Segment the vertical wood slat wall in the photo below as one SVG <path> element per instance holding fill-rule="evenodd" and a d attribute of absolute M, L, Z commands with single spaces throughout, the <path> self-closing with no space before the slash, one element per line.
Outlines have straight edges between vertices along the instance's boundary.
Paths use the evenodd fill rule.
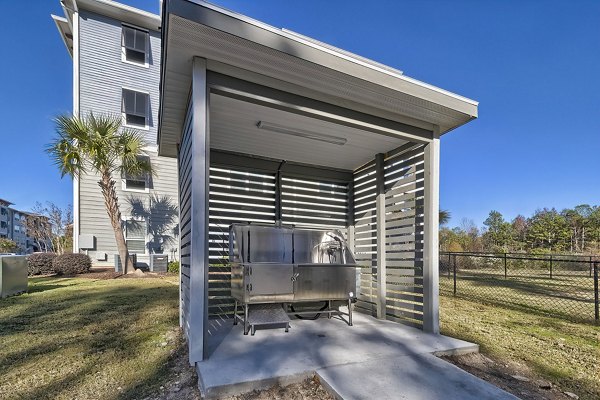
<path fill-rule="evenodd" d="M 272 172 L 241 170 L 232 166 L 214 165 L 210 170 L 209 215 L 209 317 L 214 318 L 224 318 L 232 315 L 234 304 L 230 288 L 230 269 L 226 264 L 229 248 L 229 226 L 233 223 L 257 223 L 276 224 L 276 201 L 277 173 Z M 333 227 L 345 230 L 348 214 L 348 184 L 331 182 L 313 178 L 295 177 L 283 175 L 281 179 L 281 222 L 286 225 L 292 225 L 306 227 Z"/>
<path fill-rule="evenodd" d="M 385 318 L 391 320 L 422 328 L 423 318 L 423 203 L 424 189 L 424 145 L 409 144 L 385 155 L 383 175 L 385 198 L 385 244 L 377 243 L 377 220 L 376 216 L 377 176 L 376 164 L 374 161 L 357 170 L 354 177 L 355 241 L 355 253 L 360 269 L 360 285 L 356 310 L 376 316 L 377 294 L 377 247 L 381 245 L 385 246 L 386 267 L 386 285 Z"/>

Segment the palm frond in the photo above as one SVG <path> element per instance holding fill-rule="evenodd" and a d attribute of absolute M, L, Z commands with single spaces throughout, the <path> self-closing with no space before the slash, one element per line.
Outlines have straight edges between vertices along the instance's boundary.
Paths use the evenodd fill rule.
<path fill-rule="evenodd" d="M 57 136 L 54 141 L 47 146 L 46 150 L 63 176 L 68 175 L 75 177 L 88 169 L 94 172 L 101 173 L 107 172 L 111 173 L 116 172 L 132 176 L 141 176 L 147 174 L 152 174 L 152 168 L 144 149 L 147 144 L 142 133 L 132 129 L 122 129 L 122 119 L 121 115 L 101 114 L 95 114 L 91 112 L 84 118 L 66 114 L 56 117 L 55 122 Z"/>
<path fill-rule="evenodd" d="M 119 135 L 117 147 L 119 150 L 119 155 L 121 163 L 120 170 L 122 174 L 134 176 L 139 176 L 153 173 L 152 167 L 144 149 L 148 145 L 142 133 L 136 130 L 130 129 L 123 129 Z"/>

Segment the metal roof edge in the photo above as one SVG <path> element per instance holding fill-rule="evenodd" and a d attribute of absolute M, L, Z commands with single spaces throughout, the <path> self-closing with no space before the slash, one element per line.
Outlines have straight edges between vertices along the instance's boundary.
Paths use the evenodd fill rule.
<path fill-rule="evenodd" d="M 72 48 L 73 47 L 69 46 L 68 39 L 66 35 L 70 33 L 72 37 L 72 32 L 67 18 L 58 16 L 51 14 L 51 18 L 53 19 L 65 46 L 72 57 Z"/>
<path fill-rule="evenodd" d="M 160 30 L 161 24 L 161 17 L 157 14 L 146 11 L 111 0 L 74 0 L 78 9 L 92 12 L 143 27 L 157 31 Z"/>
<path fill-rule="evenodd" d="M 422 87 L 476 106 L 480 103 L 476 101 L 449 91 L 407 76 L 401 71 L 353 53 L 319 41 L 315 39 L 284 29 L 275 27 L 271 25 L 217 5 L 211 3 L 204 0 L 185 0 L 231 17 L 286 38 L 292 40 L 298 44 L 308 46 L 360 65 L 393 77 Z"/>

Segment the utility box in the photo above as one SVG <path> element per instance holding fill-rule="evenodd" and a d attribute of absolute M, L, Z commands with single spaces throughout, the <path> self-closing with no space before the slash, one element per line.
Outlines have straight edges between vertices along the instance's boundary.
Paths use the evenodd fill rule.
<path fill-rule="evenodd" d="M 21 293 L 26 292 L 28 288 L 28 277 L 27 260 L 26 256 L 0 256 L 0 298 L 5 298 L 5 297 Z"/>
<path fill-rule="evenodd" d="M 123 270 L 120 260 L 120 255 L 118 254 L 114 254 L 114 260 L 115 272 L 122 272 Z M 137 254 L 133 253 L 128 254 L 132 259 L 134 268 L 136 267 L 137 261 Z"/>
<path fill-rule="evenodd" d="M 164 254 L 151 254 L 150 257 L 150 271 L 157 272 L 165 272 L 167 271 L 168 263 L 168 255 Z"/>
<path fill-rule="evenodd" d="M 95 249 L 96 243 L 96 239 L 94 235 L 90 234 L 83 234 L 79 235 L 79 248 L 85 250 L 91 250 Z"/>

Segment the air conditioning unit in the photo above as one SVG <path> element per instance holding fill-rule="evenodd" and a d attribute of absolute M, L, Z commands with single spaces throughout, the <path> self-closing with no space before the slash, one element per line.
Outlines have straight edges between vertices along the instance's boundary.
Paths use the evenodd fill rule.
<path fill-rule="evenodd" d="M 168 263 L 168 255 L 164 254 L 151 254 L 150 257 L 150 271 L 157 272 L 165 272 L 167 271 Z"/>

